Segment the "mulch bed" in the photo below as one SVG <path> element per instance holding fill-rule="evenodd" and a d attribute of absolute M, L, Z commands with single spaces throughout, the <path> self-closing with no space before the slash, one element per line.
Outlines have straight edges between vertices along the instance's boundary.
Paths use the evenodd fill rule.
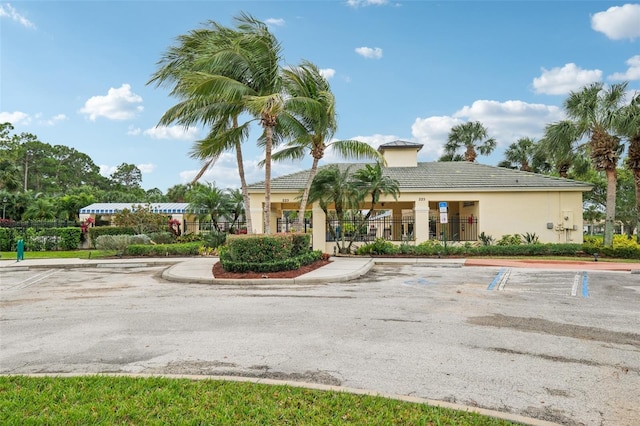
<path fill-rule="evenodd" d="M 331 263 L 331 261 L 327 259 L 328 260 L 319 260 L 304 266 L 296 270 L 273 272 L 264 273 L 260 272 L 249 272 L 237 273 L 224 271 L 220 262 L 216 262 L 213 267 L 212 271 L 214 278 L 223 279 L 254 279 L 295 278 Z"/>

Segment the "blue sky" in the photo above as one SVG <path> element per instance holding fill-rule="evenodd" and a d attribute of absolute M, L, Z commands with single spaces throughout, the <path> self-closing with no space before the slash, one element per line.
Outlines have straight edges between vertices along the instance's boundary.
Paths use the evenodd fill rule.
<path fill-rule="evenodd" d="M 286 65 L 295 65 L 305 58 L 319 66 L 328 78 L 337 101 L 339 139 L 359 139 L 375 146 L 398 139 L 423 143 L 419 161 L 436 161 L 452 126 L 468 121 L 481 121 L 499 144 L 493 155 L 477 158 L 480 163 L 496 165 L 503 157 L 504 148 L 521 137 L 541 138 L 545 125 L 563 118 L 561 105 L 569 92 L 597 80 L 609 84 L 629 80 L 631 92 L 640 90 L 640 3 L 597 1 L 387 1 L 383 0 L 299 1 L 27 1 L 0 2 L 0 122 L 12 122 L 16 131 L 36 134 L 42 142 L 71 146 L 89 155 L 107 176 L 122 162 L 136 164 L 143 172 L 143 187 L 165 190 L 176 184 L 189 182 L 201 165 L 188 156 L 193 142 L 207 133 L 201 128 L 156 127 L 162 114 L 176 102 L 165 89 L 146 84 L 162 55 L 178 35 L 203 26 L 208 19 L 231 26 L 233 17 L 245 12 L 268 24 L 282 45 Z M 215 183 L 219 187 L 239 187 L 234 154 L 224 155 L 202 180 Z M 248 182 L 264 180 L 264 171 L 257 167 L 262 155 L 253 142 L 260 135 L 257 127 L 244 147 Z M 310 161 L 274 164 L 274 177 L 310 167 Z M 325 162 L 340 161 L 328 151 Z"/>

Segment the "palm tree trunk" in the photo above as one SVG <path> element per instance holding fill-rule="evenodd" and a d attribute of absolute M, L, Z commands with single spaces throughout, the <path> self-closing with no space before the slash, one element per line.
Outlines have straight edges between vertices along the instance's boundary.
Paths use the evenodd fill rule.
<path fill-rule="evenodd" d="M 604 247 L 613 247 L 613 235 L 616 210 L 616 191 L 617 173 L 615 168 L 607 168 L 606 171 L 607 186 L 606 203 L 605 225 L 604 234 Z"/>
<path fill-rule="evenodd" d="M 298 223 L 295 228 L 300 228 L 304 222 L 304 216 L 306 212 L 307 204 L 309 195 L 310 187 L 316 175 L 319 159 L 314 157 L 312 165 L 306 185 L 304 189 L 298 213 Z M 298 231 L 301 229 L 295 229 Z"/>
<path fill-rule="evenodd" d="M 265 198 L 263 219 L 264 225 L 264 234 L 271 234 L 270 223 L 270 217 L 271 203 L 270 199 L 271 187 L 271 167 L 272 147 L 273 127 L 268 124 L 265 128 L 266 137 L 265 148 Z"/>
<path fill-rule="evenodd" d="M 633 171 L 634 181 L 635 186 L 636 206 L 636 241 L 640 244 L 640 169 L 634 167 Z"/>
<path fill-rule="evenodd" d="M 252 222 L 250 208 L 250 198 L 248 192 L 243 163 L 243 157 L 241 148 L 241 144 L 238 140 L 236 143 L 236 154 L 238 171 L 240 179 L 244 205 L 245 215 L 245 220 L 248 234 L 252 234 L 253 232 Z"/>

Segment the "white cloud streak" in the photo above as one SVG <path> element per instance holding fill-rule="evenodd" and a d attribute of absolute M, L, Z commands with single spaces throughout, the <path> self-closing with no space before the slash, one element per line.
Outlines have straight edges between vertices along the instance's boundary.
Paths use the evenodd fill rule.
<path fill-rule="evenodd" d="M 0 18 L 7 18 L 12 20 L 27 28 L 36 29 L 35 24 L 29 20 L 19 13 L 17 11 L 11 4 L 8 3 L 3 5 L 0 4 Z"/>
<path fill-rule="evenodd" d="M 22 124 L 29 124 L 32 120 L 30 116 L 26 113 L 19 111 L 12 112 L 0 112 L 0 123 L 4 123 L 8 122 L 13 125 Z"/>
<path fill-rule="evenodd" d="M 608 77 L 609 80 L 619 81 L 626 80 L 640 80 L 640 55 L 635 55 L 625 62 L 629 67 L 626 72 L 622 73 L 615 73 Z"/>
<path fill-rule="evenodd" d="M 335 69 L 327 68 L 325 69 L 320 69 L 320 73 L 324 78 L 328 80 L 333 77 L 334 77 L 336 73 Z"/>
<path fill-rule="evenodd" d="M 195 127 L 190 127 L 186 128 L 179 126 L 159 126 L 145 130 L 142 133 L 146 136 L 156 139 L 167 139 L 192 141 L 198 138 L 199 130 Z"/>
<path fill-rule="evenodd" d="M 377 47 L 373 48 L 369 47 L 359 47 L 355 49 L 356 53 L 368 59 L 381 59 L 383 55 L 383 51 L 381 48 Z"/>

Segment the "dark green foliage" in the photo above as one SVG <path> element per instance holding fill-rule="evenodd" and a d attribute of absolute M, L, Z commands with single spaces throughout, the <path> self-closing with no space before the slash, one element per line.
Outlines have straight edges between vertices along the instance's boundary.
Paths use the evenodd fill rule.
<path fill-rule="evenodd" d="M 209 247 L 214 249 L 225 244 L 227 236 L 226 232 L 212 231 L 208 234 L 203 236 L 203 239 L 205 247 Z"/>
<path fill-rule="evenodd" d="M 306 234 L 279 234 L 277 235 L 229 235 L 225 246 L 220 247 L 220 260 L 225 271 L 242 272 L 252 271 L 257 272 L 272 272 L 297 269 L 301 266 L 322 258 L 322 251 L 309 251 L 310 236 Z"/>
<path fill-rule="evenodd" d="M 399 250 L 398 247 L 391 242 L 386 240 L 382 238 L 376 238 L 374 242 L 366 244 L 360 247 L 356 250 L 356 254 L 361 255 L 390 255 L 398 253 Z"/>
<path fill-rule="evenodd" d="M 225 271 L 236 272 L 274 272 L 299 269 L 300 267 L 314 262 L 323 258 L 323 253 L 319 250 L 313 251 L 290 258 L 276 261 L 255 263 L 251 263 L 243 261 L 235 261 L 227 259 L 225 255 L 226 250 L 220 250 L 220 260 Z"/>
<path fill-rule="evenodd" d="M 12 228 L 0 228 L 0 251 L 11 251 L 13 242 L 13 235 L 14 233 Z"/>
<path fill-rule="evenodd" d="M 66 227 L 64 228 L 47 228 L 39 229 L 29 228 L 25 229 L 17 228 L 0 228 L 0 251 L 11 251 L 16 249 L 17 241 L 21 239 L 25 242 L 25 251 L 62 250 L 74 250 L 78 249 L 80 242 L 82 233 L 80 228 L 72 227 Z"/>
<path fill-rule="evenodd" d="M 157 244 L 170 244 L 176 242 L 176 237 L 175 239 L 174 235 L 169 232 L 163 231 L 165 232 L 153 232 L 148 234 L 148 235 L 151 240 L 152 241 Z"/>
<path fill-rule="evenodd" d="M 202 243 L 196 242 L 191 243 L 175 244 L 138 245 L 129 245 L 124 252 L 125 255 L 130 256 L 195 256 L 199 254 L 199 249 L 202 245 Z"/>
<path fill-rule="evenodd" d="M 89 228 L 89 236 L 92 246 L 95 247 L 95 243 L 97 238 L 102 235 L 135 235 L 136 233 L 134 229 L 130 227 L 119 227 L 106 226 L 102 227 L 93 227 Z"/>

